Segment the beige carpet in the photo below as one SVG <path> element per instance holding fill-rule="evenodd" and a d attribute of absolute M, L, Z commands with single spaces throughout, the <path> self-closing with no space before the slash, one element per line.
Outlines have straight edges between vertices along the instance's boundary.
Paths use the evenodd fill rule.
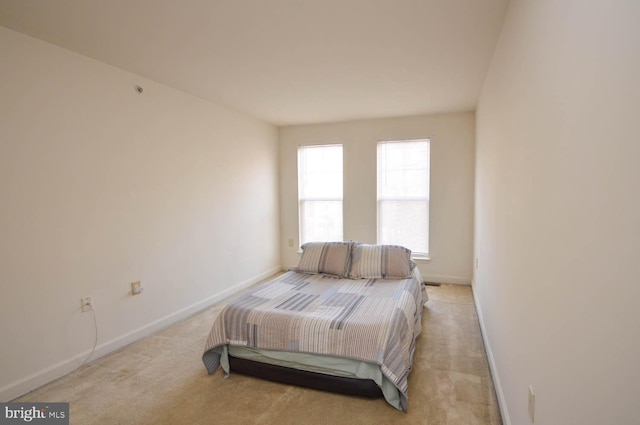
<path fill-rule="evenodd" d="M 220 307 L 214 306 L 176 325 L 128 346 L 16 400 L 21 401 L 70 402 L 70 423 L 79 425 L 106 424 L 279 424 L 419 424 L 432 425 L 455 424 L 465 425 L 484 424 L 502 424 L 488 367 L 470 287 L 444 285 L 440 287 L 427 287 L 430 299 L 424 311 L 423 331 L 418 340 L 414 361 L 414 369 L 409 379 L 409 413 L 396 411 L 382 399 L 366 399 L 335 394 L 274 383 L 236 374 L 225 380 L 220 370 L 210 377 L 201 361 L 202 350 L 213 319 Z"/>

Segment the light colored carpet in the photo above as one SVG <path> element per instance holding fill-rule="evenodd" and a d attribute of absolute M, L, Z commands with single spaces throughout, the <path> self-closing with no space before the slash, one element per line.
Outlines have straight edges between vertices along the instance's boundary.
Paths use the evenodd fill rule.
<path fill-rule="evenodd" d="M 70 402 L 70 423 L 79 425 L 102 424 L 155 424 L 159 425 L 194 424 L 351 424 L 500 425 L 501 421 L 484 349 L 470 287 L 451 285 L 428 287 L 429 300 L 423 314 L 423 331 L 418 339 L 413 370 L 409 378 L 409 413 L 396 411 L 382 399 L 365 399 L 285 385 L 236 374 L 225 380 L 220 370 L 209 377 L 201 361 L 202 350 L 213 319 L 221 307 L 214 306 L 186 320 L 91 363 L 16 400 L 21 401 Z"/>

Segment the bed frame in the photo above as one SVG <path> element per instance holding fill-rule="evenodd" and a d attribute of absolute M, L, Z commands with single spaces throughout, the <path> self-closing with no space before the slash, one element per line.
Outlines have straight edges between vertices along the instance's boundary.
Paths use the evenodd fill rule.
<path fill-rule="evenodd" d="M 370 379 L 362 379 L 336 376 L 275 365 L 229 356 L 230 369 L 235 372 L 273 381 L 305 387 L 326 391 L 371 398 L 376 398 L 383 397 L 382 391 L 374 381 Z"/>

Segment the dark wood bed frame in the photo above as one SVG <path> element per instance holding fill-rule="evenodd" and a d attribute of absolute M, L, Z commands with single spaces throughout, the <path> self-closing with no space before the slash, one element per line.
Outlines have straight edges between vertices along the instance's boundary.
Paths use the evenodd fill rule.
<path fill-rule="evenodd" d="M 277 365 L 273 365 L 255 361 L 229 356 L 230 369 L 235 372 L 273 381 L 316 389 L 333 392 L 364 397 L 374 398 L 383 397 L 381 389 L 373 380 L 343 377 L 301 370 Z"/>

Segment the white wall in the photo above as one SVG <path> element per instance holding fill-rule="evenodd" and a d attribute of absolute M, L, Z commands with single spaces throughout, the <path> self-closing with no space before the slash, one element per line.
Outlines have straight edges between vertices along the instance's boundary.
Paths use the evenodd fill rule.
<path fill-rule="evenodd" d="M 418 261 L 423 277 L 428 280 L 453 283 L 470 283 L 472 274 L 473 200 L 474 113 L 468 112 L 323 124 L 282 127 L 280 131 L 280 197 L 282 258 L 284 267 L 296 266 L 299 260 L 297 184 L 297 147 L 301 145 L 343 143 L 344 179 L 344 239 L 376 244 L 376 149 L 378 141 L 426 138 L 431 139 L 430 253 L 431 261 Z M 293 247 L 288 246 L 288 239 L 294 239 Z"/>
<path fill-rule="evenodd" d="M 280 269 L 278 206 L 278 157 L 277 128 L 135 75 L 0 27 L 0 272 L 0 401 L 11 398 L 77 367 L 94 342 L 92 313 L 80 313 L 80 297 L 93 296 L 99 328 L 98 354 L 105 353 L 210 304 L 230 291 Z M 128 295 L 130 282 L 141 279 L 146 290 L 138 297 Z M 144 95 L 136 94 L 134 85 L 144 86 Z"/>
<path fill-rule="evenodd" d="M 474 287 L 507 424 L 522 425 L 530 423 L 527 411 L 527 388 L 531 383 L 537 395 L 536 424 L 626 425 L 639 424 L 640 340 L 640 292 L 638 258 L 640 248 L 640 149 L 638 125 L 640 117 L 640 1 L 538 0 L 512 2 L 477 109 L 477 133 L 475 249 L 480 265 L 474 277 Z"/>

